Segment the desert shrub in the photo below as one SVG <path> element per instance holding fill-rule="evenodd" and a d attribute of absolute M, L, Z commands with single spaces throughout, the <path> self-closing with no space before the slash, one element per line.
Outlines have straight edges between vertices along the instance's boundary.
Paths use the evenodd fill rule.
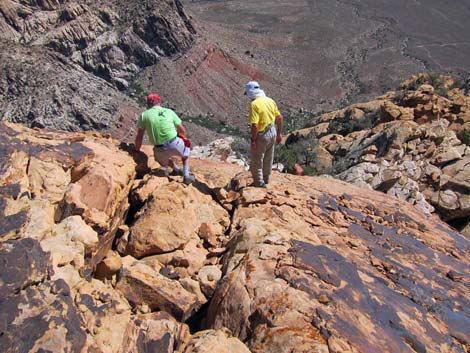
<path fill-rule="evenodd" d="M 147 95 L 146 91 L 142 86 L 137 80 L 133 80 L 130 84 L 127 90 L 127 95 L 134 99 L 137 102 L 141 104 L 145 104 Z"/>
<path fill-rule="evenodd" d="M 431 70 L 427 72 L 428 83 L 434 87 L 435 88 L 439 88 L 443 85 L 444 81 L 441 74 L 438 73 L 434 71 Z"/>
<path fill-rule="evenodd" d="M 435 88 L 437 90 L 441 89 L 445 89 L 445 80 L 443 75 L 437 72 L 432 70 L 429 70 L 424 73 L 419 75 L 415 82 L 411 84 L 411 85 L 406 88 L 409 90 L 415 90 L 424 84 L 429 84 Z"/>
<path fill-rule="evenodd" d="M 233 150 L 237 156 L 237 158 L 245 158 L 245 159 L 249 158 L 250 152 L 250 143 L 248 139 L 241 137 L 235 137 L 231 145 L 232 152 Z"/>
<path fill-rule="evenodd" d="M 435 93 L 441 96 L 446 96 L 449 91 L 449 88 L 445 87 L 441 87 L 437 89 L 436 88 Z"/>
<path fill-rule="evenodd" d="M 464 78 L 461 77 L 461 78 L 456 79 L 450 88 L 451 89 L 457 88 L 465 92 L 464 93 L 464 94 L 469 95 L 470 93 L 470 77 Z"/>
<path fill-rule="evenodd" d="M 431 70 L 426 73 L 427 84 L 428 83 L 435 88 L 435 93 L 442 96 L 446 96 L 449 90 L 449 86 L 446 86 L 446 81 L 445 76 L 437 72 Z"/>
<path fill-rule="evenodd" d="M 284 124 L 283 129 L 283 133 L 287 134 L 287 133 L 304 128 L 307 124 L 315 115 L 314 113 L 302 111 L 296 110 L 298 111 L 291 111 L 283 112 L 283 118 Z"/>
<path fill-rule="evenodd" d="M 287 170 L 292 170 L 297 160 L 297 157 L 294 150 L 293 151 L 292 145 L 281 145 L 276 147 L 275 155 L 274 158 L 274 162 L 277 163 L 281 163 L 285 166 Z"/>
<path fill-rule="evenodd" d="M 298 142 L 290 144 L 277 146 L 274 159 L 275 163 L 281 163 L 284 165 L 288 172 L 292 172 L 296 163 L 302 166 L 306 175 L 314 175 L 315 173 L 314 163 L 315 159 L 315 153 L 313 152 L 313 148 L 315 144 L 314 140 L 308 139 L 300 139 Z"/>
<path fill-rule="evenodd" d="M 420 75 L 416 80 L 416 81 L 407 87 L 405 88 L 408 90 L 415 90 L 420 86 L 426 83 L 426 79 L 424 75 Z"/>
<path fill-rule="evenodd" d="M 360 131 L 366 129 L 371 129 L 375 124 L 378 118 L 378 115 L 376 111 L 371 111 L 373 112 L 366 113 L 364 117 L 360 119 L 356 119 L 351 116 L 352 112 L 347 112 L 344 117 L 335 119 L 331 121 L 328 127 L 328 133 L 334 133 L 346 136 L 351 133 L 356 131 Z"/>
<path fill-rule="evenodd" d="M 305 175 L 309 175 L 312 176 L 317 174 L 316 170 L 313 166 L 307 165 L 308 166 L 303 166 L 303 168 Z"/>
<path fill-rule="evenodd" d="M 460 130 L 457 134 L 458 139 L 463 143 L 468 146 L 470 146 L 470 129 L 462 129 L 464 130 Z"/>
<path fill-rule="evenodd" d="M 399 105 L 401 104 L 406 94 L 406 91 L 404 90 L 399 90 L 401 91 L 397 91 L 393 99 L 394 102 Z"/>
<path fill-rule="evenodd" d="M 184 116 L 184 120 L 206 128 L 212 131 L 219 133 L 236 137 L 236 136 L 241 137 L 246 135 L 248 133 L 242 131 L 238 128 L 234 126 L 228 125 L 223 121 L 218 121 L 211 116 L 199 114 L 195 116 Z"/>

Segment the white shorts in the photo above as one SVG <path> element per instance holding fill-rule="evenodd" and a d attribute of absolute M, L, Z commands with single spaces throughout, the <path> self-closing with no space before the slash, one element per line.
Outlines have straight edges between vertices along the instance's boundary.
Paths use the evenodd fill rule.
<path fill-rule="evenodd" d="M 184 159 L 188 158 L 190 154 L 190 148 L 186 147 L 183 140 L 179 137 L 175 137 L 174 139 L 168 141 L 162 145 L 154 146 L 154 155 L 155 161 L 157 161 L 160 165 L 164 167 L 168 166 L 169 158 L 176 156 L 180 157 Z"/>

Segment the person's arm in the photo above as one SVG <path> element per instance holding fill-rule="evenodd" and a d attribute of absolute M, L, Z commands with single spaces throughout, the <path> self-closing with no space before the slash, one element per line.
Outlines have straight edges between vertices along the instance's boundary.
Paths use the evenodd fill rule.
<path fill-rule="evenodd" d="M 251 148 L 252 150 L 256 149 L 256 144 L 258 133 L 258 124 L 251 124 Z"/>
<path fill-rule="evenodd" d="M 138 128 L 137 133 L 135 140 L 135 146 L 134 148 L 136 152 L 139 152 L 142 144 L 143 138 L 145 131 L 144 129 Z"/>
<path fill-rule="evenodd" d="M 176 126 L 177 132 L 179 136 L 180 134 L 184 136 L 186 135 L 186 131 L 184 126 L 182 125 L 184 124 L 180 124 Z"/>
<path fill-rule="evenodd" d="M 283 119 L 283 117 L 282 115 L 278 115 L 275 120 L 276 124 L 277 136 L 276 140 L 277 144 L 280 144 L 282 140 Z"/>

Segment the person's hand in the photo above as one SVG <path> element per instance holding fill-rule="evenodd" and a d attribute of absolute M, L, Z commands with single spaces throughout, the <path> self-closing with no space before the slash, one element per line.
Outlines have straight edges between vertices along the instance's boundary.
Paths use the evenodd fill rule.
<path fill-rule="evenodd" d="M 137 150 L 134 143 L 131 143 L 129 146 L 129 150 L 128 150 L 130 155 L 133 157 L 137 156 L 140 152 L 140 150 Z"/>
<path fill-rule="evenodd" d="M 134 149 L 133 149 L 129 151 L 129 154 L 133 157 L 139 156 L 137 155 L 141 152 Z"/>
<path fill-rule="evenodd" d="M 277 144 L 280 144 L 282 141 L 282 135 L 280 132 L 278 135 L 277 133 L 277 136 L 276 140 Z"/>
<path fill-rule="evenodd" d="M 251 145 L 250 148 L 251 146 L 251 151 L 254 152 L 256 150 L 257 146 L 256 141 L 252 142 L 251 141 Z"/>

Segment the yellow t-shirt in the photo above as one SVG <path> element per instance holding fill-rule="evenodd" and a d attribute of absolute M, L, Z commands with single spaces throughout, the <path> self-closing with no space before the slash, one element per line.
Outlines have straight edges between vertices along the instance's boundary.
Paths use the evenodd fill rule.
<path fill-rule="evenodd" d="M 251 124 L 258 124 L 258 131 L 261 132 L 265 130 L 268 125 L 274 124 L 276 117 L 280 115 L 277 105 L 274 100 L 268 97 L 261 96 L 263 97 L 258 97 L 252 101 L 250 105 L 249 122 Z"/>

